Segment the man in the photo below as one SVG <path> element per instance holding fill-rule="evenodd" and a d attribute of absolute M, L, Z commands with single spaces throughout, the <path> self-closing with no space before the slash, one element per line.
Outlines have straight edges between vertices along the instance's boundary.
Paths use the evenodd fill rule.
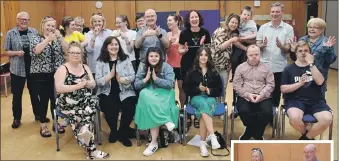
<path fill-rule="evenodd" d="M 300 41 L 296 46 L 296 52 L 297 60 L 285 68 L 282 74 L 281 85 L 281 92 L 285 95 L 283 95 L 285 102 L 286 110 L 289 118 L 289 122 L 291 126 L 303 135 L 298 140 L 311 140 L 316 136 L 322 133 L 329 127 L 332 122 L 332 115 L 330 111 L 330 107 L 326 104 L 322 87 L 325 79 L 321 73 L 318 69 L 314 64 L 314 56 L 310 54 L 311 50 L 308 44 L 304 41 Z M 313 124 L 310 129 L 307 130 L 302 120 L 304 114 L 311 114 L 317 119 L 317 123 Z"/>
<path fill-rule="evenodd" d="M 140 48 L 139 57 L 140 55 L 140 63 L 139 68 L 144 66 L 144 64 L 147 58 L 144 57 L 146 57 L 146 53 L 149 47 L 157 47 L 161 48 L 163 61 L 165 61 L 166 55 L 165 57 L 166 49 L 169 45 L 169 41 L 167 37 L 167 32 L 159 26 L 156 26 L 157 17 L 156 13 L 153 9 L 149 9 L 145 11 L 145 15 L 146 27 L 140 29 L 137 33 L 135 45 L 136 48 Z"/>
<path fill-rule="evenodd" d="M 38 97 L 32 92 L 32 81 L 30 77 L 30 67 L 31 63 L 30 50 L 29 45 L 33 35 L 38 33 L 36 29 L 28 27 L 30 19 L 29 18 L 29 14 L 26 12 L 21 12 L 17 14 L 17 26 L 7 32 L 4 44 L 5 54 L 9 55 L 10 59 L 10 66 L 11 84 L 11 88 L 13 96 L 12 104 L 12 108 L 14 120 L 12 124 L 12 128 L 17 128 L 21 125 L 22 107 L 22 95 L 26 80 L 27 78 L 27 85 L 29 90 L 33 112 L 35 116 L 35 120 L 39 120 L 37 110 Z"/>
<path fill-rule="evenodd" d="M 273 73 L 269 69 L 268 65 L 264 63 L 260 62 L 260 48 L 255 45 L 250 45 L 247 49 L 246 53 L 247 57 L 247 61 L 239 65 L 236 70 L 233 80 L 233 86 L 238 96 L 237 99 L 237 106 L 239 113 L 239 115 L 245 127 L 245 132 L 240 136 L 239 140 L 248 140 L 252 137 L 256 140 L 263 140 L 263 136 L 265 128 L 269 122 L 270 118 L 272 115 L 272 104 L 271 95 L 275 85 Z"/>
<path fill-rule="evenodd" d="M 316 146 L 313 144 L 309 144 L 305 146 L 304 149 L 305 161 L 319 161 L 316 156 Z"/>
<path fill-rule="evenodd" d="M 281 75 L 283 70 L 287 65 L 286 53 L 287 55 L 290 49 L 290 45 L 288 42 L 294 38 L 294 34 L 292 26 L 282 21 L 282 19 L 284 12 L 284 5 L 279 3 L 280 2 L 276 2 L 271 5 L 270 13 L 271 21 L 262 25 L 259 30 L 257 34 L 256 41 L 257 39 L 257 45 L 261 48 L 262 52 L 262 56 L 261 61 L 264 63 L 268 64 L 269 67 L 274 74 L 275 86 L 273 93 L 272 102 L 273 100 L 273 106 L 278 107 L 280 103 L 280 99 L 281 95 L 280 86 Z"/>

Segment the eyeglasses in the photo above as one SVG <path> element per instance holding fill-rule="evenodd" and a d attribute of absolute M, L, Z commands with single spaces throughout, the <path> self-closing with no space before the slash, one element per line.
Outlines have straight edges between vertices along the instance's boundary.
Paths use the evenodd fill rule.
<path fill-rule="evenodd" d="M 147 18 L 154 18 L 158 15 L 150 15 L 148 16 L 144 16 Z"/>
<path fill-rule="evenodd" d="M 124 22 L 122 22 L 115 22 L 115 24 L 120 24 Z"/>
<path fill-rule="evenodd" d="M 312 29 L 320 29 L 320 27 L 316 26 L 310 26 L 307 28 Z"/>
<path fill-rule="evenodd" d="M 31 20 L 29 19 L 24 19 L 16 18 L 21 22 L 29 22 Z"/>
<path fill-rule="evenodd" d="M 92 16 L 96 15 L 103 16 L 103 14 L 101 13 L 93 13 Z"/>

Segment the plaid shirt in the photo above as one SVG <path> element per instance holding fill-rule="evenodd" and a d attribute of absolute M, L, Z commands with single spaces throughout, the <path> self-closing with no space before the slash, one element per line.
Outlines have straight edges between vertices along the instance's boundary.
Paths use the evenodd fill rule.
<path fill-rule="evenodd" d="M 23 50 L 23 48 L 20 34 L 17 26 L 7 32 L 4 44 L 4 47 L 5 51 L 18 51 Z M 22 57 L 16 56 L 10 56 L 10 72 L 18 76 L 25 77 L 26 77 L 25 66 L 24 59 L 23 55 Z M 38 33 L 36 29 L 32 28 L 29 27 L 28 30 L 27 34 L 30 41 L 32 40 L 32 36 L 37 34 Z"/>

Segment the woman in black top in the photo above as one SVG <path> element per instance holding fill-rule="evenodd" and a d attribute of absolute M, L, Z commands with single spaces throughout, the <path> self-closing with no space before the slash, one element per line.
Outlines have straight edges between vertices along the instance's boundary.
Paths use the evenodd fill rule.
<path fill-rule="evenodd" d="M 209 32 L 205 29 L 201 27 L 204 23 L 203 17 L 202 17 L 200 13 L 194 10 L 191 10 L 185 17 L 184 22 L 185 30 L 181 32 L 179 39 L 179 53 L 183 55 L 181 61 L 181 72 L 182 78 L 185 78 L 185 74 L 187 73 L 188 69 L 192 68 L 194 59 L 195 59 L 197 51 L 201 46 L 210 44 L 211 42 L 211 38 Z M 195 119 L 195 127 L 199 129 L 199 121 Z M 190 115 L 188 120 L 187 120 L 189 125 L 187 126 L 190 126 L 191 122 Z"/>
<path fill-rule="evenodd" d="M 193 67 L 186 76 L 183 86 L 184 90 L 187 95 L 191 97 L 190 104 L 195 110 L 195 114 L 196 118 L 200 121 L 200 134 L 201 138 L 200 151 L 201 156 L 206 157 L 208 156 L 208 151 L 206 146 L 209 139 L 212 145 L 212 149 L 217 149 L 221 147 L 217 140 L 213 130 L 213 118 L 215 110 L 217 106 L 217 102 L 216 97 L 220 96 L 222 89 L 222 82 L 220 76 L 214 67 L 210 49 L 206 47 L 201 47 L 197 52 Z M 211 134 L 206 138 L 207 133 Z"/>

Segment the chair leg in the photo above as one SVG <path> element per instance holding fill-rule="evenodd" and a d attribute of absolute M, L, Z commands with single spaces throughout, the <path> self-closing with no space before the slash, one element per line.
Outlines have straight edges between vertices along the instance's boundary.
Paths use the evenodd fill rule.
<path fill-rule="evenodd" d="M 284 139 L 285 133 L 285 114 L 286 116 L 285 110 L 283 110 L 282 119 L 281 117 L 282 121 L 282 130 L 281 128 L 282 132 L 282 136 L 281 134 L 282 139 Z"/>
<path fill-rule="evenodd" d="M 96 127 L 95 125 L 96 130 L 97 142 L 98 145 L 102 145 L 101 132 L 101 127 L 100 120 L 101 120 L 100 116 L 100 112 L 101 111 L 97 110 L 96 115 Z"/>
<path fill-rule="evenodd" d="M 140 134 L 138 129 L 137 124 L 135 124 L 136 136 L 137 144 L 138 148 L 140 145 Z"/>
<path fill-rule="evenodd" d="M 224 128 L 223 126 L 224 130 L 223 128 L 224 132 L 223 130 L 224 136 L 224 138 L 226 146 L 227 146 L 227 140 L 228 142 L 227 138 L 228 130 L 227 131 L 228 123 L 228 119 L 227 114 L 228 116 L 227 106 L 225 109 L 224 118 L 224 122 L 223 120 L 224 124 Z"/>
<path fill-rule="evenodd" d="M 184 147 L 186 144 L 186 134 L 187 130 L 186 132 L 187 124 L 187 118 L 186 105 L 184 105 L 184 109 L 183 114 L 184 112 L 183 126 L 183 136 L 182 134 L 183 142 Z"/>
<path fill-rule="evenodd" d="M 234 110 L 232 110 L 231 117 L 231 127 L 230 140 L 230 144 L 233 139 L 234 133 L 234 121 L 235 117 L 234 119 L 235 115 Z"/>
<path fill-rule="evenodd" d="M 54 108 L 54 113 L 53 114 L 55 119 L 54 120 L 54 125 L 56 136 L 56 142 L 57 150 L 56 148 L 57 152 L 60 151 L 59 139 L 58 126 L 58 116 L 56 115 L 56 111 Z"/>
<path fill-rule="evenodd" d="M 5 89 L 5 93 L 6 99 L 8 95 L 7 86 L 7 76 L 4 76 L 4 83 Z"/>
<path fill-rule="evenodd" d="M 333 120 L 329 128 L 329 140 L 332 140 L 332 136 L 333 124 Z"/>
<path fill-rule="evenodd" d="M 181 115 L 179 110 L 178 122 L 178 126 L 179 130 L 178 129 L 180 140 L 179 140 L 181 145 L 182 143 L 183 145 L 182 132 L 182 128 L 181 125 L 182 127 L 181 122 L 180 116 L 181 118 L 180 114 Z"/>
<path fill-rule="evenodd" d="M 273 119 L 272 132 L 272 138 L 276 137 L 275 136 L 275 134 L 276 130 L 275 132 L 276 128 L 276 114 L 273 115 Z"/>
<path fill-rule="evenodd" d="M 278 139 L 282 139 L 280 138 L 281 136 L 280 130 L 281 128 L 281 118 L 282 112 L 283 111 L 279 110 L 279 113 L 275 114 L 277 115 L 276 130 L 276 134 Z"/>

